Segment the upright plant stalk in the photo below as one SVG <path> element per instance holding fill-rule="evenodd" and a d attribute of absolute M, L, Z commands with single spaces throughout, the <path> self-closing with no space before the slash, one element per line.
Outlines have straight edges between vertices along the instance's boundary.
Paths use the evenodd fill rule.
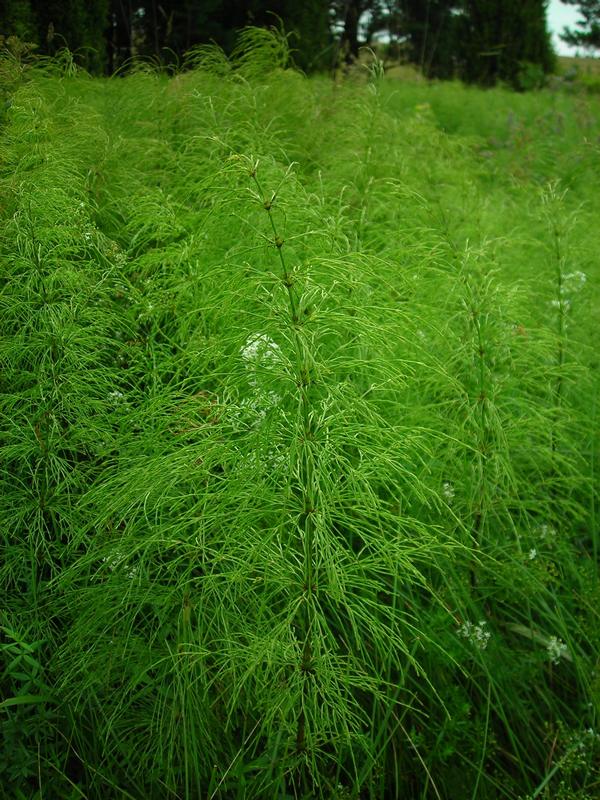
<path fill-rule="evenodd" d="M 556 429 L 562 403 L 563 387 L 563 377 L 564 355 L 565 317 L 567 309 L 564 294 L 563 270 L 564 258 L 562 247 L 562 237 L 556 217 L 553 217 L 552 224 L 553 249 L 555 262 L 556 276 L 556 301 L 558 313 L 557 320 L 557 340 L 556 363 L 558 372 L 554 390 L 554 420 L 551 431 L 551 449 L 554 461 L 557 448 L 557 434 Z"/>
<path fill-rule="evenodd" d="M 550 227 L 552 240 L 551 248 L 554 271 L 554 280 L 555 296 L 552 303 L 557 312 L 555 331 L 556 335 L 556 347 L 554 359 L 556 370 L 556 376 L 551 387 L 550 459 L 551 483 L 549 495 L 556 502 L 559 494 L 556 481 L 562 474 L 558 451 L 559 429 L 564 399 L 564 376 L 567 318 L 570 302 L 566 295 L 567 282 L 565 273 L 564 228 L 563 218 L 565 211 L 563 202 L 566 192 L 559 192 L 555 183 L 551 184 L 542 195 L 542 201 L 547 207 L 546 217 Z"/>
<path fill-rule="evenodd" d="M 371 165 L 373 157 L 373 143 L 378 126 L 381 106 L 380 95 L 381 85 L 384 73 L 383 63 L 375 56 L 373 62 L 368 68 L 370 82 L 368 87 L 371 91 L 372 104 L 368 127 L 364 134 L 365 148 L 361 161 L 362 167 L 359 177 L 366 181 L 364 186 L 357 185 L 360 191 L 361 200 L 360 205 L 360 213 L 356 225 L 356 243 L 357 249 L 362 249 L 364 232 L 369 202 L 369 194 L 373 184 Z"/>
<path fill-rule="evenodd" d="M 592 419 L 591 429 L 592 433 L 591 442 L 590 472 L 592 481 L 592 490 L 590 493 L 590 521 L 592 536 L 592 541 L 593 563 L 598 564 L 599 553 L 598 546 L 599 535 L 596 518 L 596 494 L 594 488 L 596 484 L 596 475 L 595 471 L 596 467 L 596 453 L 594 433 L 597 429 L 597 396 L 593 394 L 591 421 Z M 596 573 L 596 579 L 600 582 L 600 574 Z"/>
<path fill-rule="evenodd" d="M 270 197 L 265 193 L 257 175 L 258 161 L 252 168 L 250 175 L 263 202 L 263 207 L 268 216 L 273 235 L 273 244 L 277 250 L 281 269 L 281 279 L 287 293 L 289 308 L 290 324 L 296 357 L 296 381 L 299 397 L 299 409 L 302 427 L 302 439 L 300 453 L 300 483 L 302 514 L 299 529 L 303 566 L 301 641 L 302 652 L 299 667 L 303 675 L 303 696 L 308 692 L 308 677 L 314 670 L 313 651 L 313 640 L 315 624 L 315 597 L 317 586 L 315 571 L 315 514 L 319 505 L 318 489 L 315 478 L 315 468 L 313 446 L 315 432 L 311 410 L 310 390 L 314 380 L 306 347 L 300 335 L 301 320 L 298 313 L 300 301 L 293 276 L 288 269 L 283 253 L 284 241 L 277 228 L 272 210 L 278 193 L 272 193 Z M 298 713 L 296 740 L 296 752 L 304 752 L 306 743 L 306 719 L 303 704 Z"/>
<path fill-rule="evenodd" d="M 496 325 L 496 316 L 501 315 L 505 300 L 492 275 L 488 274 L 476 264 L 472 270 L 465 264 L 458 275 L 463 287 L 469 350 L 469 368 L 472 373 L 472 380 L 466 379 L 470 397 L 469 405 L 473 429 L 470 437 L 474 464 L 474 483 L 472 494 L 470 531 L 476 554 L 490 543 L 484 541 L 484 534 L 490 530 L 490 515 L 495 516 L 501 512 L 493 496 L 500 482 L 505 489 L 508 484 L 514 487 L 514 481 L 507 442 L 499 418 L 499 403 L 503 400 L 496 390 L 494 375 L 498 368 L 496 359 L 502 345 L 502 329 Z M 471 587 L 474 592 L 477 587 L 476 561 L 470 568 Z"/>
<path fill-rule="evenodd" d="M 479 287 L 466 271 L 464 266 L 459 268 L 459 251 L 449 233 L 447 220 L 443 209 L 440 205 L 445 238 L 450 247 L 453 259 L 459 270 L 459 278 L 466 296 L 464 301 L 468 315 L 468 322 L 476 379 L 474 405 L 475 410 L 476 428 L 474 447 L 475 451 L 477 481 L 471 533 L 476 550 L 480 550 L 482 543 L 482 535 L 486 519 L 485 503 L 489 481 L 489 465 L 491 436 L 489 407 L 490 401 L 490 389 L 487 378 L 488 364 L 488 355 L 486 349 L 484 327 L 481 320 L 486 316 L 484 303 L 489 284 Z M 470 570 L 471 589 L 475 590 L 477 585 L 477 577 L 474 564 Z"/>
<path fill-rule="evenodd" d="M 470 309 L 472 326 L 475 336 L 474 344 L 477 367 L 477 394 L 476 401 L 478 408 L 479 425 L 477 447 L 477 468 L 478 478 L 477 495 L 472 532 L 476 548 L 480 549 L 482 531 L 485 519 L 484 508 L 488 477 L 488 422 L 487 405 L 489 401 L 486 380 L 486 368 L 481 319 L 481 310 L 478 303 L 473 302 Z M 473 589 L 477 585 L 475 569 L 471 569 L 471 582 Z M 471 288 L 467 281 L 467 287 Z"/>

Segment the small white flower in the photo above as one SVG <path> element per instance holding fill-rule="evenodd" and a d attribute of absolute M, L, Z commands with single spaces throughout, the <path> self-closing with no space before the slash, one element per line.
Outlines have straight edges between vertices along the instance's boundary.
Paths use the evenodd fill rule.
<path fill-rule="evenodd" d="M 561 657 L 564 657 L 568 653 L 568 649 L 565 643 L 560 639 L 554 636 L 548 638 L 547 647 L 548 656 L 553 664 L 558 664 Z"/>
<path fill-rule="evenodd" d="M 537 528 L 541 541 L 553 541 L 556 537 L 557 533 L 554 527 L 547 524 L 542 524 Z"/>
<path fill-rule="evenodd" d="M 120 391 L 116 390 L 109 393 L 107 397 L 110 403 L 111 402 L 113 406 L 121 405 L 124 401 L 124 394 Z"/>
<path fill-rule="evenodd" d="M 455 496 L 455 491 L 452 483 L 447 481 L 446 480 L 443 484 L 442 492 L 446 500 L 449 502 L 453 500 Z"/>
<path fill-rule="evenodd" d="M 584 751 L 593 749 L 596 741 L 600 741 L 600 735 L 595 732 L 593 728 L 590 727 L 578 734 L 575 734 L 572 741 L 579 750 Z"/>
<path fill-rule="evenodd" d="M 549 305 L 552 309 L 561 310 L 566 313 L 570 310 L 571 306 L 571 299 L 564 297 L 561 300 L 555 299 L 550 301 Z"/>
<path fill-rule="evenodd" d="M 480 620 L 476 625 L 470 622 L 467 622 L 460 626 L 457 632 L 458 636 L 467 639 L 472 645 L 481 650 L 486 648 L 491 637 L 491 632 L 486 629 L 487 624 L 484 620 Z"/>
<path fill-rule="evenodd" d="M 118 567 L 123 557 L 121 551 L 115 551 L 110 558 L 108 557 L 103 557 L 102 561 L 107 564 L 108 568 L 113 571 Z"/>
<path fill-rule="evenodd" d="M 111 572 L 113 572 L 122 566 L 126 571 L 126 575 L 129 579 L 133 579 L 136 575 L 138 570 L 137 566 L 131 566 L 128 564 L 123 562 L 123 553 L 120 551 L 115 551 L 110 557 L 108 556 L 103 557 L 102 560 Z"/>
<path fill-rule="evenodd" d="M 570 273 L 563 276 L 561 290 L 562 293 L 578 292 L 583 288 L 587 280 L 587 275 L 581 271 L 577 271 Z"/>
<path fill-rule="evenodd" d="M 280 347 L 270 337 L 265 334 L 253 334 L 247 338 L 245 345 L 241 348 L 240 353 L 243 359 L 250 365 L 256 366 L 259 364 L 262 366 L 270 366 L 272 363 L 280 358 Z"/>
<path fill-rule="evenodd" d="M 537 552 L 536 548 L 531 548 L 528 554 L 528 559 L 530 560 L 534 560 L 537 556 Z"/>

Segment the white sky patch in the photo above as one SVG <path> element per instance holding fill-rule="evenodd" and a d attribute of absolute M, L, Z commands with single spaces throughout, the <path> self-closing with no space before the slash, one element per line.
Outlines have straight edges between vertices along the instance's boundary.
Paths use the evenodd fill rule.
<path fill-rule="evenodd" d="M 575 28 L 577 23 L 581 18 L 576 6 L 566 5 L 559 0 L 550 0 L 547 12 L 547 16 L 548 28 L 551 32 L 553 45 L 556 51 L 559 55 L 570 56 L 574 56 L 578 50 L 582 53 L 582 48 L 575 48 L 568 45 L 558 37 L 565 27 Z"/>

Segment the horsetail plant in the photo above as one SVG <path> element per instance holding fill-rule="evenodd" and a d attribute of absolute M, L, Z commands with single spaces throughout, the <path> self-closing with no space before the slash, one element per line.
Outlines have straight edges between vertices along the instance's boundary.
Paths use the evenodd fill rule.
<path fill-rule="evenodd" d="M 306 77 L 291 67 L 288 37 L 282 31 L 247 30 L 230 58 L 213 45 L 195 49 L 180 72 L 138 63 L 118 79 L 89 79 L 71 54 L 18 66 L 0 54 L 0 74 L 8 76 L 0 137 L 0 231 L 2 583 L 7 602 L 0 615 L 0 794 L 18 797 L 246 800 L 380 800 L 385 797 L 495 800 L 544 795 L 587 800 L 597 785 L 599 589 L 595 508 L 598 366 L 593 346 L 597 270 L 593 220 L 598 216 L 594 98 L 560 93 L 529 95 L 396 80 L 373 63 L 370 85 Z M 516 117 L 529 137 L 526 148 L 512 136 Z M 541 217 L 538 186 L 548 184 Z M 560 109 L 563 132 L 551 131 Z"/>
<path fill-rule="evenodd" d="M 278 253 L 281 269 L 281 280 L 286 289 L 289 302 L 289 315 L 290 327 L 296 359 L 294 374 L 300 397 L 298 404 L 301 416 L 301 426 L 302 436 L 297 454 L 298 462 L 298 480 L 302 510 L 298 534 L 303 565 L 302 596 L 299 612 L 301 619 L 299 628 L 302 652 L 299 668 L 303 676 L 303 689 L 298 712 L 298 724 L 296 738 L 296 748 L 298 752 L 304 751 L 306 742 L 306 723 L 305 706 L 309 698 L 309 677 L 314 671 L 312 638 L 316 633 L 315 612 L 315 596 L 320 578 L 315 572 L 315 518 L 321 511 L 322 499 L 319 494 L 319 487 L 315 480 L 315 464 L 313 444 L 317 432 L 314 428 L 315 422 L 310 394 L 312 384 L 316 379 L 307 346 L 299 332 L 301 324 L 299 313 L 301 299 L 292 273 L 287 270 L 283 249 L 285 242 L 278 232 L 273 213 L 273 206 L 277 197 L 277 191 L 266 197 L 258 177 L 258 161 L 251 166 L 250 175 L 258 192 L 257 198 L 267 213 L 273 234 L 273 245 Z"/>

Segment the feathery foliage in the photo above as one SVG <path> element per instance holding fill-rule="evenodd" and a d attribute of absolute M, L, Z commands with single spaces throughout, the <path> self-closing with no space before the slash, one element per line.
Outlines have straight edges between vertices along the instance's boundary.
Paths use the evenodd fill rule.
<path fill-rule="evenodd" d="M 242 798 L 589 798 L 599 787 L 599 600 L 597 515 L 598 363 L 593 347 L 598 291 L 595 239 L 598 109 L 593 100 L 543 92 L 528 99 L 499 90 L 484 94 L 456 86 L 394 85 L 374 65 L 365 84 L 308 79 L 290 68 L 285 35 L 249 28 L 229 60 L 213 45 L 190 51 L 187 71 L 169 77 L 145 63 L 124 78 L 90 80 L 64 55 L 23 72 L 14 59 L 1 67 L 15 76 L 2 128 L 1 341 L 2 615 L 1 786 L 15 797 Z"/>

